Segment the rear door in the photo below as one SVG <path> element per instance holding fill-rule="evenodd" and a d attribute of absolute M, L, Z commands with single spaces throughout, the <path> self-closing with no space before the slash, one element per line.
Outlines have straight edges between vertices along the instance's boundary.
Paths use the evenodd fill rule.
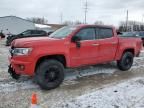
<path fill-rule="evenodd" d="M 114 35 L 114 33 L 112 28 L 100 27 L 98 27 L 97 30 L 98 39 L 97 39 L 99 46 L 98 52 L 99 54 L 99 59 L 101 63 L 104 62 L 106 62 L 114 60 L 117 48 L 118 42 L 117 36 L 116 38 Z"/>

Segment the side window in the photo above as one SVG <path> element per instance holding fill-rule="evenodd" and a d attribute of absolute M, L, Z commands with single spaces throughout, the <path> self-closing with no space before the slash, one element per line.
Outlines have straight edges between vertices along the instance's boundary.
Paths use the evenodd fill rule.
<path fill-rule="evenodd" d="M 27 31 L 26 31 L 22 33 L 24 37 L 25 36 L 30 36 L 31 35 L 31 31 L 29 30 Z"/>
<path fill-rule="evenodd" d="M 33 33 L 33 35 L 39 35 L 40 33 L 40 31 L 36 30 L 34 30 Z"/>
<path fill-rule="evenodd" d="M 98 28 L 98 39 L 110 38 L 113 37 L 113 30 L 110 28 Z"/>
<path fill-rule="evenodd" d="M 40 31 L 39 34 L 42 35 L 46 35 L 48 34 L 44 31 Z"/>
<path fill-rule="evenodd" d="M 85 28 L 81 30 L 75 35 L 81 38 L 81 40 L 94 40 L 95 38 L 95 29 L 93 28 Z"/>
<path fill-rule="evenodd" d="M 45 31 L 35 30 L 34 34 L 35 36 L 39 36 L 46 35 Z"/>
<path fill-rule="evenodd" d="M 37 30 L 33 30 L 32 33 L 33 36 L 37 36 L 41 35 L 41 31 Z"/>
<path fill-rule="evenodd" d="M 31 31 L 33 36 L 34 35 L 36 34 L 36 31 L 34 30 Z"/>

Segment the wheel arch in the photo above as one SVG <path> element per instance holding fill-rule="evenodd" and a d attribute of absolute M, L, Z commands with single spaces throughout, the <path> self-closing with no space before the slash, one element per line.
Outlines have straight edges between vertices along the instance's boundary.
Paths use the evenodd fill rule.
<path fill-rule="evenodd" d="M 134 48 L 128 48 L 130 49 L 125 49 L 122 54 L 122 55 L 126 52 L 130 52 L 134 55 L 135 55 L 135 51 Z"/>
<path fill-rule="evenodd" d="M 124 53 L 127 52 L 131 52 L 135 57 L 135 52 L 134 48 L 126 48 L 128 49 L 124 49 L 119 56 L 117 60 L 120 60 Z"/>
<path fill-rule="evenodd" d="M 62 63 L 64 67 L 67 67 L 66 57 L 64 55 L 60 54 L 57 54 L 53 55 L 48 55 L 40 57 L 37 61 L 35 67 L 35 73 L 37 68 L 40 64 L 40 63 L 44 61 L 44 60 L 53 59 L 54 59 Z"/>

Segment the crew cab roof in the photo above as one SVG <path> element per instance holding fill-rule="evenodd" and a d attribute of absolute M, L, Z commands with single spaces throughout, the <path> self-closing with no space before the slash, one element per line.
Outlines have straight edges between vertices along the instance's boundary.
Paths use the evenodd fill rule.
<path fill-rule="evenodd" d="M 102 27 L 113 28 L 113 26 L 101 25 L 96 25 L 84 24 L 79 24 L 81 25 L 77 25 L 75 26 L 82 27 Z"/>

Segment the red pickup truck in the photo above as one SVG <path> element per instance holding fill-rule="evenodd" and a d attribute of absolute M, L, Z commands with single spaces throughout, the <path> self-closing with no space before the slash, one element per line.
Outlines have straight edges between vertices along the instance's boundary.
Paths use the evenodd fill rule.
<path fill-rule="evenodd" d="M 78 25 L 76 26 L 67 26 L 60 29 L 51 34 L 49 37 L 35 37 L 31 38 L 17 39 L 12 42 L 10 51 L 11 55 L 9 58 L 10 64 L 8 72 L 10 73 L 13 78 L 18 79 L 22 74 L 26 75 L 33 76 L 42 89 L 52 89 L 58 87 L 62 82 L 64 78 L 64 68 L 70 68 L 81 67 L 81 66 L 97 64 L 109 62 L 113 61 L 117 61 L 117 65 L 119 69 L 125 71 L 131 68 L 133 61 L 134 56 L 138 56 L 142 47 L 142 42 L 140 38 L 127 38 L 118 36 L 115 28 L 110 26 L 87 25 Z"/>

